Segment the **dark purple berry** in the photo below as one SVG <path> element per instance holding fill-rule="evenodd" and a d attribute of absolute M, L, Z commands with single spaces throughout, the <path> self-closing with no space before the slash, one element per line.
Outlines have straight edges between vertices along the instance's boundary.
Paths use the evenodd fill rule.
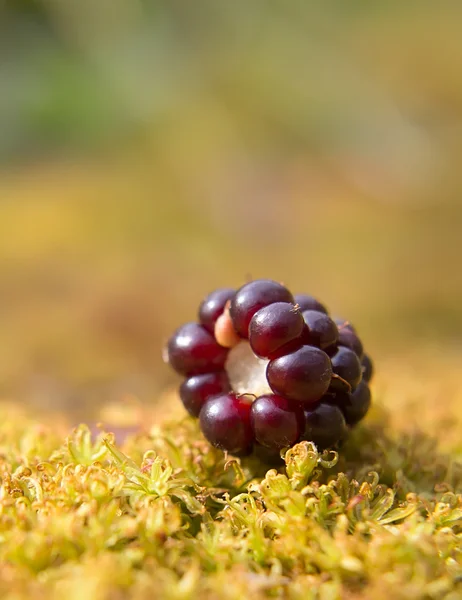
<path fill-rule="evenodd" d="M 328 311 L 326 307 L 312 296 L 304 294 L 298 294 L 294 296 L 295 303 L 299 305 L 301 312 L 308 310 L 313 310 L 328 314 Z"/>
<path fill-rule="evenodd" d="M 180 388 L 180 397 L 187 411 L 198 419 L 205 438 L 214 446 L 235 455 L 244 456 L 254 453 L 257 458 L 272 465 L 281 464 L 280 450 L 295 445 L 300 439 L 312 440 L 320 450 L 343 443 L 349 429 L 361 420 L 369 409 L 371 398 L 368 383 L 373 374 L 373 363 L 368 355 L 364 355 L 361 341 L 351 322 L 340 319 L 331 319 L 325 306 L 311 296 L 300 294 L 294 298 L 288 289 L 275 281 L 262 279 L 248 283 L 236 291 L 230 288 L 217 289 L 205 297 L 199 308 L 199 323 L 188 323 L 177 330 L 170 339 L 166 348 L 168 360 L 173 368 L 186 377 Z M 239 338 L 249 339 L 249 343 L 239 343 Z M 263 393 L 252 403 L 250 398 Z M 266 393 L 268 384 L 273 393 Z M 249 392 L 242 396 L 237 391 Z"/>
<path fill-rule="evenodd" d="M 274 356 L 278 350 L 301 335 L 304 329 L 304 321 L 302 315 L 294 305 L 286 302 L 278 302 L 262 308 L 255 313 L 250 322 L 249 331 L 249 341 L 253 351 L 257 356 L 270 358 Z"/>
<path fill-rule="evenodd" d="M 170 339 L 167 347 L 169 364 L 179 373 L 188 376 L 222 370 L 229 350 L 224 348 L 217 343 L 214 338 L 203 326 L 196 323 L 187 323 L 176 330 Z"/>
<path fill-rule="evenodd" d="M 369 387 L 366 382 L 362 381 L 354 392 L 350 394 L 336 394 L 330 402 L 340 408 L 345 418 L 346 423 L 350 426 L 354 426 L 361 420 L 364 418 L 368 411 L 371 403 L 371 395 Z"/>
<path fill-rule="evenodd" d="M 302 437 L 307 441 L 311 441 L 321 450 L 335 446 L 339 441 L 345 437 L 347 433 L 347 429 L 344 416 L 337 406 L 323 402 L 312 410 L 305 410 L 305 431 Z"/>
<path fill-rule="evenodd" d="M 361 341 L 356 332 L 349 326 L 345 326 L 339 325 L 338 328 L 339 335 L 338 336 L 338 345 L 349 348 L 355 352 L 360 360 L 363 355 L 363 346 Z"/>
<path fill-rule="evenodd" d="M 348 329 L 356 333 L 356 330 L 349 320 L 348 322 L 348 320 L 338 317 L 333 318 L 333 319 L 339 330 L 342 329 Z"/>
<path fill-rule="evenodd" d="M 363 380 L 367 382 L 371 380 L 374 373 L 374 367 L 371 359 L 369 355 L 365 354 L 364 353 L 362 360 Z"/>
<path fill-rule="evenodd" d="M 180 397 L 186 410 L 194 417 L 198 417 L 203 404 L 211 397 L 217 395 L 230 391 L 230 384 L 227 375 L 225 371 L 219 371 L 215 373 L 209 373 L 193 376 L 185 380 L 180 387 Z"/>
<path fill-rule="evenodd" d="M 202 302 L 199 308 L 199 318 L 200 322 L 209 332 L 213 334 L 215 324 L 218 318 L 224 311 L 227 302 L 230 301 L 235 293 L 235 290 L 228 288 L 221 288 L 223 289 L 218 289 L 210 293 Z"/>
<path fill-rule="evenodd" d="M 307 404 L 311 404 L 319 400 L 326 392 L 331 381 L 332 371 L 331 363 L 326 353 L 313 346 L 303 346 L 293 352 L 270 361 L 267 368 L 267 377 L 269 385 L 274 392 L 287 398 Z"/>
<path fill-rule="evenodd" d="M 253 403 L 251 409 L 251 423 L 254 433 L 256 441 L 263 446 L 273 449 L 278 449 L 291 446 L 297 442 L 303 432 L 305 423 L 303 409 L 301 404 L 287 400 L 286 398 L 276 395 L 265 395 L 257 398 Z"/>
<path fill-rule="evenodd" d="M 307 344 L 314 345 L 322 349 L 335 345 L 338 339 L 338 330 L 336 325 L 332 319 L 325 313 L 313 310 L 307 310 L 302 313 L 306 326 L 306 332 L 304 336 L 304 342 Z"/>
<path fill-rule="evenodd" d="M 358 356 L 350 349 L 340 345 L 331 355 L 332 369 L 334 374 L 348 383 L 352 391 L 354 391 L 360 382 L 362 377 L 362 367 Z M 345 387 L 341 381 L 334 377 L 333 376 L 331 384 L 331 389 L 335 390 L 344 391 Z"/>
<path fill-rule="evenodd" d="M 255 313 L 262 308 L 276 302 L 294 303 L 294 299 L 289 290 L 282 285 L 274 281 L 265 279 L 259 279 L 246 284 L 238 290 L 231 301 L 230 310 L 230 314 L 234 327 L 239 335 L 244 338 L 248 338 L 248 331 L 250 322 Z"/>
<path fill-rule="evenodd" d="M 251 453 L 254 439 L 250 421 L 251 402 L 244 396 L 238 397 L 232 393 L 212 397 L 205 403 L 200 412 L 199 418 L 201 430 L 206 439 L 215 447 L 239 456 L 244 456 Z"/>

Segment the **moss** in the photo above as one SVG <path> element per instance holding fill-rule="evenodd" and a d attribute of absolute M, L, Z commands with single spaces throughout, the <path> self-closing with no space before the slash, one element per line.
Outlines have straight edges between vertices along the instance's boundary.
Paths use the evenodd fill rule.
<path fill-rule="evenodd" d="M 433 441 L 423 434 L 391 433 L 382 413 L 378 413 L 337 453 L 319 454 L 313 444 L 301 443 L 285 454 L 285 467 L 267 470 L 253 460 L 236 460 L 210 448 L 199 436 L 196 424 L 191 419 L 175 420 L 147 433 L 132 435 L 119 446 L 110 432 L 93 433 L 83 424 L 67 435 L 63 427 L 53 422 L 46 426 L 9 407 L 3 407 L 0 422 L 0 594 L 2 598 L 138 599 L 165 598 L 171 600 L 204 599 L 276 598 L 328 600 L 338 598 L 420 598 L 456 600 L 462 596 L 462 466 L 436 450 Z"/>

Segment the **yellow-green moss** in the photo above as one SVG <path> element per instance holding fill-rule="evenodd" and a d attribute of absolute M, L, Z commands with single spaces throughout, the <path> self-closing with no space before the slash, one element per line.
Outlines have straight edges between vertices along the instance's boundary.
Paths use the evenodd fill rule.
<path fill-rule="evenodd" d="M 288 598 L 292 600 L 351 598 L 422 598 L 455 600 L 462 597 L 462 467 L 436 451 L 434 443 L 423 434 L 393 436 L 385 425 L 383 415 L 359 429 L 338 457 L 332 453 L 318 454 L 315 447 L 304 442 L 285 454 L 286 468 L 267 471 L 251 460 L 240 462 L 210 448 L 198 434 L 196 424 L 189 419 L 154 428 L 149 434 L 133 436 L 118 448 L 112 434 L 102 432 L 95 437 L 84 424 L 65 437 L 56 424 L 40 425 L 25 415 L 6 407 L 0 416 L 1 489 L 0 508 L 0 597 L 46 599 L 193 599 Z"/>

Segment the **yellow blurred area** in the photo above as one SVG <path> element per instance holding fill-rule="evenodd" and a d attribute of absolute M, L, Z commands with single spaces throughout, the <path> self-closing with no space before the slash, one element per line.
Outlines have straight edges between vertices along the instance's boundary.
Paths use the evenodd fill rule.
<path fill-rule="evenodd" d="M 50 1 L 0 4 L 0 126 L 3 133 L 0 145 L 0 390 L 2 395 L 45 408 L 66 409 L 79 418 L 92 418 L 102 405 L 133 394 L 148 403 L 176 379 L 162 362 L 161 348 L 175 327 L 194 318 L 201 298 L 217 286 L 239 286 L 250 278 L 269 277 L 285 282 L 293 291 L 316 294 L 336 315 L 347 316 L 357 327 L 378 365 L 394 365 L 389 372 L 433 382 L 448 361 L 452 369 L 461 355 L 462 309 L 462 202 L 462 79 L 461 7 L 457 5 L 354 3 L 348 9 L 342 3 L 277 5 L 262 3 L 162 2 L 70 3 Z"/>

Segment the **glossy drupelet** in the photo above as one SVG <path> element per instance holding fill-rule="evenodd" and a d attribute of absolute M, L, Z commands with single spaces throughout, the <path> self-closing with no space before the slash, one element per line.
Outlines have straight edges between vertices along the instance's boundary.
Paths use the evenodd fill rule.
<path fill-rule="evenodd" d="M 361 381 L 362 377 L 362 366 L 358 357 L 354 351 L 349 348 L 342 346 L 340 346 L 331 353 L 331 361 L 333 373 L 344 382 L 347 382 L 351 390 L 354 391 Z M 331 384 L 331 388 L 341 391 L 345 389 L 339 381 L 339 379 L 333 378 Z"/>
<path fill-rule="evenodd" d="M 268 383 L 275 393 L 285 396 L 289 399 L 307 404 L 312 404 L 321 399 L 328 389 L 332 379 L 332 367 L 330 359 L 325 352 L 313 346 L 304 346 L 297 350 L 269 362 L 267 369 L 267 375 Z"/>
<path fill-rule="evenodd" d="M 314 442 L 318 448 L 323 449 L 329 448 L 334 446 L 346 437 L 347 433 L 347 428 L 345 418 L 341 409 L 333 404 L 322 402 L 311 410 L 305 410 L 305 430 L 303 434 L 304 439 Z"/>
<path fill-rule="evenodd" d="M 327 308 L 320 302 L 312 296 L 304 294 L 297 294 L 293 297 L 295 302 L 299 307 L 302 312 L 309 310 L 313 310 L 328 314 Z"/>
<path fill-rule="evenodd" d="M 334 321 L 325 313 L 315 310 L 305 310 L 302 314 L 306 327 L 304 337 L 304 343 L 316 346 L 322 349 L 332 347 L 337 343 L 339 335 L 338 329 Z"/>
<path fill-rule="evenodd" d="M 219 371 L 215 373 L 207 373 L 193 376 L 185 380 L 181 385 L 179 390 L 180 396 L 184 406 L 191 416 L 198 417 L 201 409 L 205 402 L 211 397 L 231 390 L 229 380 L 225 371 Z"/>
<path fill-rule="evenodd" d="M 204 435 L 212 445 L 222 450 L 227 451 L 238 456 L 246 456 L 252 452 L 254 438 L 250 420 L 250 413 L 252 404 L 249 398 L 244 396 L 239 397 L 232 393 L 211 397 L 202 407 L 199 418 L 202 431 Z"/>
<path fill-rule="evenodd" d="M 301 404 L 292 402 L 283 397 L 272 394 L 258 397 L 253 403 L 251 409 L 251 425 L 257 442 L 261 445 L 274 450 L 291 446 L 299 440 L 304 430 L 305 422 L 303 408 Z"/>
<path fill-rule="evenodd" d="M 261 279 L 246 284 L 239 289 L 231 300 L 230 309 L 230 315 L 235 329 L 242 338 L 248 338 L 248 331 L 251 319 L 258 310 L 271 304 L 278 302 L 294 303 L 294 298 L 287 288 L 281 284 L 271 280 Z"/>
<path fill-rule="evenodd" d="M 200 323 L 210 332 L 213 334 L 216 322 L 223 313 L 228 302 L 230 302 L 235 293 L 235 290 L 231 288 L 221 288 L 210 293 L 202 302 L 199 308 L 198 314 Z"/>
<path fill-rule="evenodd" d="M 371 394 L 370 389 L 366 381 L 361 381 L 361 382 L 353 393 L 341 393 L 335 394 L 329 399 L 330 403 L 337 406 L 343 413 L 347 424 L 352 427 L 358 424 L 365 416 L 370 408 L 371 400 Z"/>
<path fill-rule="evenodd" d="M 169 341 L 167 349 L 169 363 L 178 373 L 188 376 L 222 370 L 228 354 L 228 350 L 220 346 L 216 341 L 213 335 L 201 325 L 196 323 L 188 323 L 177 329 Z"/>
<path fill-rule="evenodd" d="M 363 353 L 363 345 L 359 337 L 355 331 L 351 326 L 347 325 L 339 325 L 338 328 L 339 335 L 338 336 L 338 345 L 341 346 L 346 347 L 354 351 L 361 360 Z"/>
<path fill-rule="evenodd" d="M 284 302 L 278 302 L 272 304 L 257 311 L 251 319 L 249 327 L 249 342 L 252 349 L 258 357 L 272 358 L 288 344 L 301 336 L 304 329 L 304 320 L 302 315 L 298 309 L 293 304 Z"/>

